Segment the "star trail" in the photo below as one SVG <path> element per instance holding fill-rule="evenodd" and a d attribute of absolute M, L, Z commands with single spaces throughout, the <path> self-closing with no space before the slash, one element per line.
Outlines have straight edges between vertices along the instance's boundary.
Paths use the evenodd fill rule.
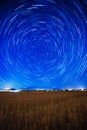
<path fill-rule="evenodd" d="M 87 8 L 87 4 L 86 0 L 81 1 L 79 0 L 41 0 L 43 1 L 37 0 L 11 0 L 9 1 L 2 1 L 0 5 L 0 89 L 5 88 L 6 85 L 14 88 L 21 89 L 36 89 L 40 88 L 47 89 L 54 89 L 65 88 L 68 86 L 73 86 L 74 88 L 78 85 L 86 85 L 87 75 Z"/>

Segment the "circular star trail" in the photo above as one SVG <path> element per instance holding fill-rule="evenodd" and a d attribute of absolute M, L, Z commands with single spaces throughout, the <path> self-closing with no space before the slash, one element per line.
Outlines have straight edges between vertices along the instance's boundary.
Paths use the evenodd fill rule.
<path fill-rule="evenodd" d="M 44 1 L 40 2 L 39 0 L 29 2 L 25 0 L 23 1 L 14 2 L 14 5 L 8 7 L 8 4 L 1 6 L 2 14 L 0 20 L 0 84 L 11 83 L 13 82 L 15 84 L 14 87 L 21 88 L 27 88 L 31 87 L 31 89 L 40 87 L 45 88 L 58 88 L 67 84 L 69 84 L 74 81 L 79 81 L 85 75 L 86 69 L 86 32 L 87 23 L 86 14 L 84 8 L 87 4 L 85 0 L 82 4 L 77 0 L 70 1 L 66 0 L 61 1 L 51 0 Z M 5 9 L 3 9 L 6 8 L 6 12 Z"/>

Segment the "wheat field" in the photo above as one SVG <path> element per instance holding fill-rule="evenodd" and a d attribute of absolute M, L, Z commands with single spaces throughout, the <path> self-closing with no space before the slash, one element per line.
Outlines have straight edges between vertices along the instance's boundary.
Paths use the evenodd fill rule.
<path fill-rule="evenodd" d="M 29 92 L 12 93 L 6 92 L 0 92 L 0 130 L 87 130 L 87 91 L 81 92 L 64 92 L 38 91 L 33 91 Z"/>

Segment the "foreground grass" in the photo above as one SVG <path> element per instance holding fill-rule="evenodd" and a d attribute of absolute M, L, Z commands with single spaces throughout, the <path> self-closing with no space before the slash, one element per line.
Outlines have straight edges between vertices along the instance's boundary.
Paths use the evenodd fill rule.
<path fill-rule="evenodd" d="M 51 92 L 40 91 L 36 92 L 29 92 L 11 93 L 0 93 L 0 130 L 87 130 L 87 92 Z"/>

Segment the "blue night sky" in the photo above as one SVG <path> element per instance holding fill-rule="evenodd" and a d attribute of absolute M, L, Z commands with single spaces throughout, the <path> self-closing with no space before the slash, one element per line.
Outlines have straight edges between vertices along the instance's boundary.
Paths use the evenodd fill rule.
<path fill-rule="evenodd" d="M 7 0 L 0 0 L 0 89 L 10 88 L 23 89 L 55 89 L 72 88 L 76 89 L 79 87 L 87 88 L 87 31 L 87 0 Z"/>

